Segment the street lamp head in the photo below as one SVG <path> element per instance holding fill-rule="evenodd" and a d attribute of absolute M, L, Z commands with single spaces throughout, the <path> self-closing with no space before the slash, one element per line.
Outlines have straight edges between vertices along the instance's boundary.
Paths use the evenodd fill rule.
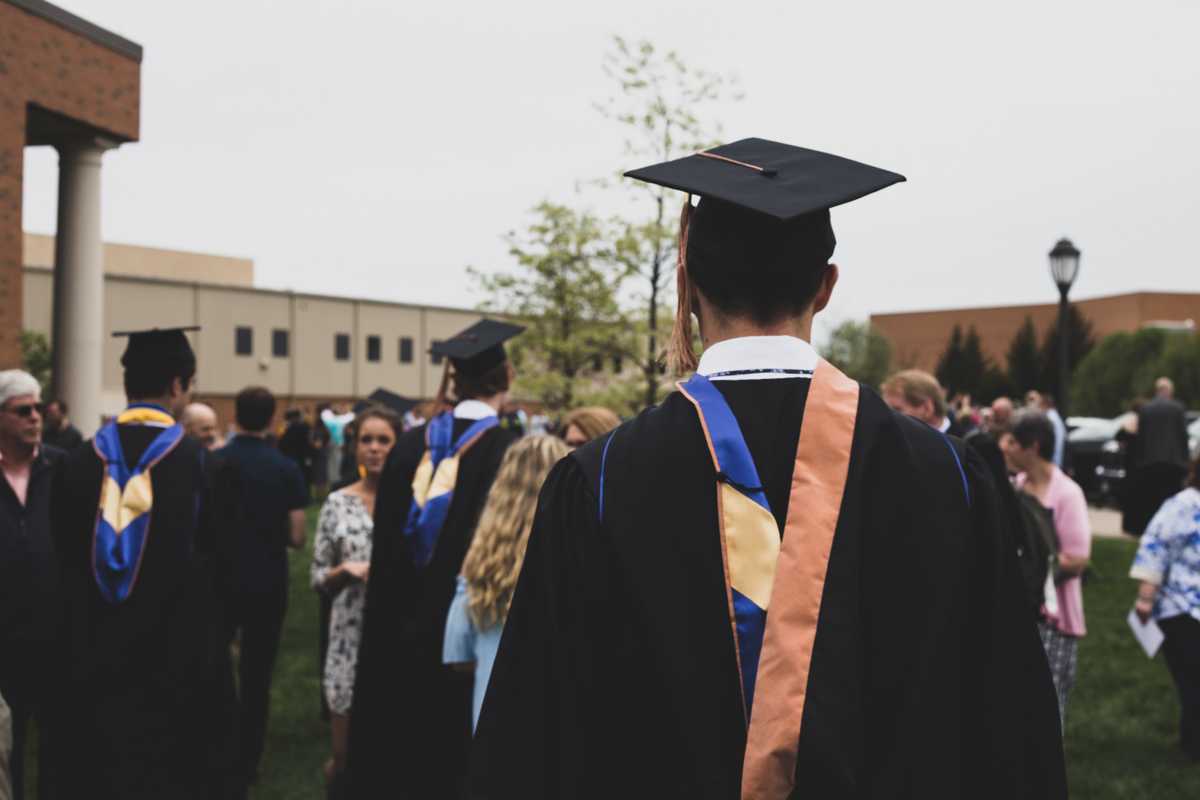
<path fill-rule="evenodd" d="M 1060 289 L 1065 292 L 1075 281 L 1078 274 L 1080 262 L 1080 251 L 1073 245 L 1069 239 L 1062 238 L 1056 244 L 1049 254 L 1051 272 L 1053 279 Z"/>

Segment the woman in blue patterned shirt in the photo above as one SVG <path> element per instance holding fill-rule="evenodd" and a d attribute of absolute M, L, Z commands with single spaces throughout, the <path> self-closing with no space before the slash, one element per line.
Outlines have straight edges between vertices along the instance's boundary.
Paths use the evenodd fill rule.
<path fill-rule="evenodd" d="M 1181 705 L 1181 745 L 1187 756 L 1200 761 L 1200 460 L 1192 465 L 1188 488 L 1168 499 L 1153 518 L 1141 539 L 1130 575 L 1140 582 L 1135 609 L 1141 620 L 1155 619 L 1165 635 L 1164 656 L 1179 693 Z"/>

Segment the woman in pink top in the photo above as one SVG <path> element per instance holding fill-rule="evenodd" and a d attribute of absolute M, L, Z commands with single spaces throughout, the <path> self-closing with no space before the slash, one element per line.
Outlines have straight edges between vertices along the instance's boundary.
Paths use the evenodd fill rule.
<path fill-rule="evenodd" d="M 1056 587 L 1054 603 L 1048 602 L 1045 618 L 1039 625 L 1058 696 L 1060 715 L 1064 723 L 1068 696 L 1076 677 L 1078 639 L 1086 634 L 1082 593 L 1081 576 L 1090 559 L 1091 536 L 1086 498 L 1081 488 L 1053 463 L 1055 434 L 1053 426 L 1045 414 L 1038 411 L 1024 411 L 1017 417 L 1005 445 L 1005 455 L 1011 467 L 1019 473 L 1018 486 L 1036 498 L 1052 512 L 1059 543 L 1058 562 L 1054 580 Z"/>

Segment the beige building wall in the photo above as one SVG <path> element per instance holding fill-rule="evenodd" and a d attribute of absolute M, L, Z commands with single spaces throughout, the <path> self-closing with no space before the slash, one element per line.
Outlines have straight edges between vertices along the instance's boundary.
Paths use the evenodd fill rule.
<path fill-rule="evenodd" d="M 234 286 L 254 287 L 254 261 L 250 259 L 105 242 L 103 246 L 103 266 L 106 274 Z M 54 268 L 55 237 L 25 232 L 23 242 L 25 267 Z"/>
<path fill-rule="evenodd" d="M 199 325 L 203 330 L 189 335 L 198 356 L 197 393 L 226 407 L 228 399 L 248 385 L 265 385 L 279 397 L 282 405 L 364 397 L 380 386 L 406 396 L 425 399 L 434 397 L 439 387 L 443 367 L 433 364 L 428 351 L 433 340 L 444 340 L 481 318 L 479 313 L 468 310 L 427 307 L 168 280 L 108 274 L 105 279 L 104 324 L 106 330 Z M 26 267 L 22 290 L 26 328 L 50 337 L 54 273 L 48 268 Z M 103 413 L 115 414 L 125 405 L 119 360 L 125 340 L 104 339 Z M 252 330 L 252 354 L 237 355 L 235 330 L 244 325 Z M 275 330 L 288 331 L 288 356 L 273 355 L 273 335 Z M 342 361 L 335 358 L 335 335 L 349 335 L 350 357 Z M 368 361 L 367 336 L 380 337 L 379 361 Z M 400 361 L 400 338 L 412 338 L 412 360 L 405 364 Z"/>

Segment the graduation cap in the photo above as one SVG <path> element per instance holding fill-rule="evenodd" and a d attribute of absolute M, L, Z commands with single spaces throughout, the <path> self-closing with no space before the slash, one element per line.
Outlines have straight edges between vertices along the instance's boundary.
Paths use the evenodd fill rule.
<path fill-rule="evenodd" d="M 360 401 L 355 405 L 353 410 L 357 414 L 372 405 L 379 405 L 390 409 L 401 417 L 418 405 L 418 401 L 394 393 L 381 387 L 372 392 L 365 401 Z"/>
<path fill-rule="evenodd" d="M 837 245 L 828 210 L 906 179 L 902 175 L 835 155 L 758 138 L 748 138 L 691 155 L 624 173 L 628 177 L 689 193 L 681 215 L 678 274 L 679 303 L 669 351 L 672 366 L 681 373 L 696 368 L 696 359 L 691 347 L 690 296 L 686 286 L 691 274 L 700 286 L 729 284 L 731 277 L 755 275 L 762 281 L 799 269 L 825 269 Z M 701 201 L 694 210 L 689 195 L 698 195 Z"/>
<path fill-rule="evenodd" d="M 155 328 L 143 330 L 116 331 L 111 335 L 115 338 L 128 338 L 128 343 L 121 359 L 122 366 L 128 369 L 157 364 L 177 364 L 194 367 L 195 363 L 195 355 L 185 334 L 200 330 L 200 326 L 188 326 L 171 328 Z"/>
<path fill-rule="evenodd" d="M 432 354 L 449 358 L 457 373 L 470 376 L 481 376 L 508 359 L 502 343 L 525 331 L 523 326 L 490 319 L 483 319 L 447 340 L 436 343 L 429 349 Z"/>
<path fill-rule="evenodd" d="M 625 176 L 761 213 L 784 223 L 849 202 L 907 179 L 902 175 L 835 155 L 758 138 L 748 138 L 684 157 L 626 172 Z"/>

